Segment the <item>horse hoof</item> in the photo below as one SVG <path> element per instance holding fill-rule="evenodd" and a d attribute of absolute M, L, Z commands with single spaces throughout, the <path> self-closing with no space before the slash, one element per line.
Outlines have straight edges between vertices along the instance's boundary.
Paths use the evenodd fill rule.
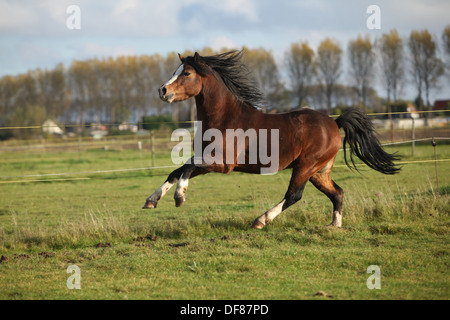
<path fill-rule="evenodd" d="M 141 208 L 144 209 L 149 209 L 156 208 L 157 206 L 157 202 L 151 201 L 152 200 L 147 200 L 143 207 Z"/>
<path fill-rule="evenodd" d="M 260 230 L 264 228 L 265 224 L 264 224 L 257 219 L 253 222 L 253 223 L 251 227 L 256 229 L 260 229 Z"/>
<path fill-rule="evenodd" d="M 180 197 L 178 198 L 174 198 L 175 200 L 176 207 L 180 207 L 186 200 L 185 197 Z"/>
<path fill-rule="evenodd" d="M 335 223 L 332 223 L 327 225 L 324 227 L 331 228 L 342 228 L 342 225 L 339 225 Z"/>

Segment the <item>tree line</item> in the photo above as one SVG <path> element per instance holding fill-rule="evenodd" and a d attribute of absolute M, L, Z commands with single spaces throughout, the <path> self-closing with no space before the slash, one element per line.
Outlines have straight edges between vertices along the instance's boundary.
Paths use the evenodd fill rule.
<path fill-rule="evenodd" d="M 244 58 L 254 78 L 266 96 L 266 106 L 259 106 L 268 112 L 272 110 L 285 111 L 303 106 L 320 109 L 330 114 L 341 108 L 356 106 L 375 111 L 391 111 L 390 106 L 398 102 L 405 85 L 413 85 L 417 94 L 415 101 L 418 110 L 431 109 L 430 92 L 437 87 L 439 79 L 447 70 L 450 74 L 450 26 L 446 26 L 440 38 L 431 34 L 426 30 L 412 31 L 408 38 L 402 38 L 395 29 L 374 39 L 361 35 L 349 41 L 346 48 L 342 48 L 338 42 L 330 38 L 322 40 L 315 52 L 306 41 L 294 42 L 285 53 L 281 63 L 276 62 L 272 52 L 263 48 L 253 49 L 245 48 Z M 174 105 L 164 104 L 159 98 L 156 89 L 167 80 L 180 63 L 177 53 L 173 52 L 163 56 L 159 54 L 83 60 L 75 60 L 67 67 L 60 63 L 52 70 L 35 69 L 16 76 L 9 75 L 0 78 L 0 126 L 26 126 L 39 125 L 49 118 L 64 124 L 78 124 L 81 128 L 90 123 L 117 124 L 126 121 L 137 122 L 146 115 L 171 114 L 176 121 L 187 120 L 192 116 L 192 101 Z M 384 89 L 382 97 L 373 89 L 376 83 L 381 84 Z M 200 55 L 210 55 L 218 53 L 209 48 L 200 50 Z M 192 55 L 194 52 L 184 52 L 183 55 Z M 344 78 L 344 65 L 348 75 Z M 282 74 L 286 74 L 286 82 Z M 8 135 L 18 135 L 13 132 Z"/>

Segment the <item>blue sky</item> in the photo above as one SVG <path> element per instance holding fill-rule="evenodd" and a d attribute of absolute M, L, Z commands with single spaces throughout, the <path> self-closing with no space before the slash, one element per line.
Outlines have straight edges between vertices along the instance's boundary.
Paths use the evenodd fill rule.
<path fill-rule="evenodd" d="M 285 52 L 293 42 L 306 41 L 314 48 L 326 37 L 335 38 L 345 50 L 349 39 L 355 39 L 359 34 L 368 34 L 373 38 L 394 28 L 406 38 L 412 30 L 428 29 L 439 41 L 445 26 L 449 24 L 450 0 L 432 0 L 428 1 L 410 0 L 373 1 L 357 0 L 323 1 L 279 0 L 127 0 L 0 0 L 0 75 L 25 73 L 28 69 L 53 68 L 59 61 L 68 67 L 72 60 L 111 56 L 158 53 L 164 55 L 169 52 L 200 49 L 207 46 L 217 49 L 224 47 L 262 47 L 272 50 L 277 60 L 281 62 Z M 67 15 L 66 10 L 69 5 L 79 5 L 81 12 L 81 30 L 69 30 L 66 26 Z M 366 21 L 369 16 L 366 12 L 367 7 L 373 4 L 381 8 L 381 30 L 369 30 L 366 26 Z"/>

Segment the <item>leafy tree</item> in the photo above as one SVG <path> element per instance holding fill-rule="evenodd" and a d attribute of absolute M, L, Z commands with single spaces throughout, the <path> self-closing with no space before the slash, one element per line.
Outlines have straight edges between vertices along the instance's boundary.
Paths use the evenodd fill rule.
<path fill-rule="evenodd" d="M 419 102 L 422 98 L 422 90 L 425 90 L 427 109 L 430 110 L 431 106 L 429 95 L 431 89 L 436 87 L 438 79 L 443 73 L 443 64 L 437 55 L 437 47 L 436 42 L 427 30 L 421 31 L 412 31 L 410 35 L 408 44 L 411 56 L 411 63 L 413 76 L 418 92 Z M 421 109 L 422 105 L 418 107 Z"/>
<path fill-rule="evenodd" d="M 398 92 L 403 81 L 404 77 L 404 70 L 403 61 L 404 57 L 403 50 L 403 42 L 396 30 L 391 30 L 390 33 L 383 34 L 377 45 L 378 53 L 381 64 L 381 73 L 387 96 L 386 98 L 386 102 L 388 109 L 388 117 L 391 121 L 391 140 L 394 141 L 394 124 L 392 121 L 392 106 L 391 97 L 393 98 L 393 102 L 397 103 Z"/>
<path fill-rule="evenodd" d="M 280 105 L 280 102 L 284 88 L 281 82 L 279 71 L 272 53 L 269 51 L 262 48 L 254 49 L 249 49 L 244 47 L 245 53 L 245 62 L 259 86 L 265 94 L 265 97 L 269 107 Z"/>
<path fill-rule="evenodd" d="M 385 87 L 387 94 L 387 102 L 390 103 L 392 97 L 393 101 L 396 103 L 401 83 L 403 82 L 404 76 L 404 67 L 403 62 L 404 58 L 403 47 L 403 42 L 396 30 L 392 30 L 387 34 L 383 34 L 378 43 L 378 50 L 382 68 L 381 69 Z"/>
<path fill-rule="evenodd" d="M 41 126 L 47 118 L 45 107 L 36 105 L 31 105 L 27 104 L 21 108 L 17 108 L 10 114 L 8 118 L 8 122 L 11 126 L 15 126 L 20 127 L 13 131 L 14 136 L 20 139 L 28 139 L 35 136 L 39 136 L 42 132 L 33 128 L 28 128 L 26 127 Z"/>
<path fill-rule="evenodd" d="M 450 74 L 450 25 L 448 25 L 444 30 L 442 36 L 444 51 L 447 56 L 447 68 L 449 72 L 449 76 Z"/>
<path fill-rule="evenodd" d="M 155 115 L 153 116 L 144 116 L 142 119 L 142 128 L 146 130 L 157 130 L 161 128 L 167 128 L 171 130 L 173 130 L 177 128 L 177 124 L 176 123 L 171 116 L 165 115 Z"/>
<path fill-rule="evenodd" d="M 337 42 L 334 41 L 329 38 L 327 38 L 321 42 L 318 48 L 317 57 L 318 55 L 318 68 L 321 78 L 325 85 L 326 105 L 327 103 L 328 114 L 332 114 L 332 97 L 335 85 L 341 74 L 342 56 L 342 50 Z"/>
<path fill-rule="evenodd" d="M 369 36 L 364 37 L 358 36 L 356 40 L 351 40 L 348 47 L 350 64 L 350 73 L 357 88 L 359 96 L 364 107 L 367 107 L 367 90 L 371 83 L 374 76 L 373 68 L 374 62 L 374 55 L 373 46 Z"/>
<path fill-rule="evenodd" d="M 77 116 L 77 121 L 80 126 L 79 128 L 79 132 L 83 131 L 84 127 L 86 123 L 86 113 L 88 110 L 91 98 L 89 94 L 90 92 L 89 88 L 88 79 L 89 65 L 87 61 L 82 61 L 74 60 L 71 65 L 69 69 L 69 76 L 72 105 L 72 112 L 76 111 L 75 112 Z"/>
<path fill-rule="evenodd" d="M 316 73 L 316 65 L 314 52 L 306 42 L 301 42 L 292 44 L 290 50 L 286 53 L 285 60 L 286 65 L 292 88 L 298 99 L 298 105 L 301 106 L 306 103 L 308 95 L 308 88 L 311 84 Z"/>

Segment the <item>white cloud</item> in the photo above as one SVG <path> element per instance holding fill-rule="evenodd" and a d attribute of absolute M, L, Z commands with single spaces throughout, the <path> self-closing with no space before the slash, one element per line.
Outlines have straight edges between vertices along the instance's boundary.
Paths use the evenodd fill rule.
<path fill-rule="evenodd" d="M 18 70 L 51 65 L 50 60 L 57 62 L 88 58 L 92 56 L 109 56 L 113 55 L 166 53 L 174 50 L 182 52 L 187 49 L 200 49 L 206 46 L 219 50 L 225 47 L 261 47 L 272 49 L 278 60 L 282 60 L 285 51 L 293 42 L 306 41 L 314 48 L 326 37 L 336 38 L 345 51 L 349 39 L 368 32 L 372 38 L 395 27 L 402 36 L 408 36 L 411 30 L 427 29 L 439 39 L 442 32 L 448 22 L 448 13 L 450 9 L 450 0 L 430 0 L 425 3 L 421 0 L 378 0 L 374 3 L 381 7 L 381 30 L 377 34 L 366 28 L 366 7 L 374 2 L 351 0 L 332 1 L 282 0 L 96 0 L 0 0 L 0 72 L 13 72 L 11 66 Z M 68 30 L 66 26 L 67 6 L 77 4 L 81 10 L 81 30 Z M 31 44 L 47 50 L 36 50 L 25 45 Z M 17 46 L 23 44 L 22 53 L 16 54 Z"/>
<path fill-rule="evenodd" d="M 250 21 L 254 22 L 258 20 L 257 12 L 255 6 L 254 0 L 225 0 L 219 2 L 219 9 L 221 9 L 228 13 L 242 15 L 249 19 Z M 208 3 L 212 3 L 212 1 L 208 1 Z"/>
<path fill-rule="evenodd" d="M 165 0 L 162 2 L 158 0 L 149 0 L 145 1 L 133 0 L 119 0 L 112 10 L 108 10 L 110 1 L 104 3 L 107 13 L 102 22 L 97 21 L 94 27 L 98 26 L 103 35 L 113 35 L 138 37 L 161 36 L 174 36 L 179 29 L 178 14 L 180 10 L 176 0 Z M 97 25 L 101 23 L 101 27 Z"/>
<path fill-rule="evenodd" d="M 37 22 L 37 18 L 34 12 L 31 7 L 26 7 L 16 2 L 12 2 L 4 0 L 0 0 L 0 30 L 23 30 L 31 27 Z"/>
<path fill-rule="evenodd" d="M 213 50 L 218 51 L 225 48 L 229 49 L 238 48 L 238 46 L 233 40 L 228 37 L 223 35 L 224 36 L 210 37 L 209 40 L 209 45 Z"/>
<path fill-rule="evenodd" d="M 67 18 L 66 10 L 68 6 L 72 5 L 74 1 L 72 0 L 61 0 L 57 1 L 51 0 L 40 0 L 37 4 L 43 15 L 46 15 L 56 22 L 58 22 L 64 25 Z M 39 15 L 39 11 L 34 14 Z M 41 19 L 41 23 L 45 20 Z"/>
<path fill-rule="evenodd" d="M 114 7 L 112 14 L 114 16 L 118 16 L 125 13 L 131 9 L 136 9 L 137 7 L 137 0 L 120 0 Z M 133 11 L 135 10 L 130 10 Z"/>

